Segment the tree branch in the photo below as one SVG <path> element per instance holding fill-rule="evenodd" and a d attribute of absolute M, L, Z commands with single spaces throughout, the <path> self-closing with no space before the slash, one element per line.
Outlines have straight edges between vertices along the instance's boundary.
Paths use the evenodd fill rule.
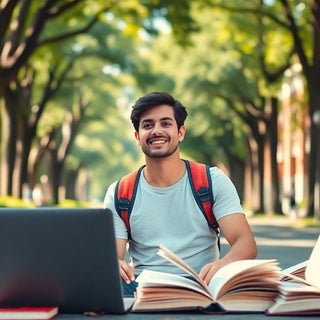
<path fill-rule="evenodd" d="M 53 37 L 40 41 L 39 41 L 37 46 L 39 47 L 47 44 L 61 41 L 83 33 L 88 32 L 91 28 L 98 20 L 98 19 L 100 12 L 96 14 L 88 24 L 83 27 L 73 31 Z"/>
<path fill-rule="evenodd" d="M 269 11 L 255 8 L 234 7 L 222 4 L 215 4 L 214 2 L 210 2 L 213 7 L 217 7 L 234 13 L 248 13 L 256 15 L 262 15 L 269 18 L 278 24 L 284 27 L 288 28 L 288 26 L 285 21 L 283 21 L 281 20 L 270 12 Z"/>
<path fill-rule="evenodd" d="M 9 50 L 8 55 L 9 56 L 13 55 L 18 46 L 21 39 L 22 34 L 25 27 L 25 23 L 27 18 L 31 3 L 31 0 L 24 0 L 21 5 L 20 8 L 18 16 L 16 17 L 15 24 L 17 27 L 12 31 L 9 42 L 7 43 L 10 43 L 11 47 Z"/>
<path fill-rule="evenodd" d="M 109 6 L 105 7 L 98 11 L 88 23 L 88 24 L 76 30 L 68 32 L 67 33 L 52 37 L 38 42 L 38 46 L 42 46 L 48 44 L 48 43 L 52 43 L 60 41 L 89 31 L 94 24 L 98 21 L 100 14 L 107 11 L 108 10 L 117 2 L 116 1 L 112 2 L 111 2 Z M 75 0 L 71 3 L 75 4 L 77 1 Z"/>
<path fill-rule="evenodd" d="M 244 101 L 243 104 L 247 113 L 254 117 L 255 118 L 261 120 L 265 120 L 265 113 L 257 108 L 252 102 L 248 101 Z"/>
<path fill-rule="evenodd" d="M 84 0 L 73 0 L 71 1 L 70 1 L 61 5 L 60 7 L 56 7 L 49 10 L 49 13 L 48 18 L 53 18 L 70 9 L 71 8 L 72 8 L 79 3 L 83 1 Z"/>
<path fill-rule="evenodd" d="M 27 36 L 25 42 L 20 44 L 12 55 L 8 57 L 8 50 L 3 50 L 1 54 L 1 62 L 2 66 L 6 68 L 12 70 L 9 72 L 14 72 L 19 69 L 27 61 L 29 57 L 36 48 L 36 42 L 44 26 L 47 16 L 47 12 L 52 6 L 56 0 L 47 0 L 43 5 L 43 6 L 39 8 L 37 12 L 32 25 L 27 32 Z"/>
<path fill-rule="evenodd" d="M 234 7 L 229 6 L 222 4 L 217 4 L 213 1 L 210 2 L 212 6 L 215 6 L 222 9 L 227 10 L 230 12 L 243 13 L 249 13 L 257 15 L 262 15 L 266 17 L 289 30 L 292 35 L 294 40 L 295 50 L 299 56 L 300 62 L 306 74 L 309 73 L 310 67 L 308 63 L 307 57 L 303 48 L 302 41 L 299 35 L 298 28 L 295 22 L 291 8 L 287 0 L 279 0 L 281 3 L 284 9 L 287 21 L 283 21 L 278 18 L 269 11 L 261 9 L 254 8 Z M 314 0 L 314 7 L 316 7 L 316 1 L 319 2 L 319 0 Z"/>
<path fill-rule="evenodd" d="M 0 43 L 3 43 L 6 32 L 8 30 L 13 12 L 19 0 L 8 0 L 6 1 L 2 1 L 2 3 L 0 5 L 0 22 L 1 20 L 0 27 Z"/>
<path fill-rule="evenodd" d="M 306 73 L 309 73 L 309 66 L 307 58 L 305 52 L 303 48 L 302 41 L 299 35 L 297 26 L 294 19 L 291 8 L 287 0 L 280 0 L 283 6 L 288 22 L 288 27 L 293 37 L 295 45 L 295 48 L 300 60 L 300 62 L 302 66 Z"/>
<path fill-rule="evenodd" d="M 313 3 L 311 10 L 312 12 L 313 19 L 312 23 L 314 31 L 314 49 L 313 60 L 313 64 L 318 71 L 320 72 L 320 0 L 314 0 Z"/>
<path fill-rule="evenodd" d="M 78 131 L 79 126 L 83 118 L 84 113 L 89 104 L 88 102 L 83 102 L 83 97 L 81 92 L 79 92 L 78 100 L 77 105 L 78 110 L 73 112 L 67 112 L 65 120 L 62 126 L 62 140 L 57 150 L 57 160 L 60 164 L 65 160 L 71 149 Z M 76 97 L 73 98 L 76 100 Z"/>
<path fill-rule="evenodd" d="M 106 10 L 103 9 L 98 12 L 95 15 L 88 23 L 88 24 L 83 27 L 78 29 L 78 30 L 71 31 L 60 35 L 43 40 L 38 42 L 38 47 L 42 46 L 49 43 L 52 43 L 67 39 L 75 36 L 82 33 L 88 32 L 94 24 L 98 21 L 99 17 L 100 14 Z"/>
<path fill-rule="evenodd" d="M 58 70 L 58 66 L 56 66 L 52 67 L 49 71 L 49 75 L 48 80 L 45 87 L 43 91 L 43 96 L 42 94 L 41 100 L 38 105 L 38 109 L 33 118 L 30 119 L 30 123 L 31 122 L 33 127 L 36 128 L 37 124 L 39 121 L 46 105 L 46 104 L 51 97 L 58 91 L 66 77 L 67 73 L 69 72 L 72 67 L 74 60 L 72 59 L 67 63 L 65 67 L 60 74 L 60 76 L 56 78 L 57 70 Z"/>

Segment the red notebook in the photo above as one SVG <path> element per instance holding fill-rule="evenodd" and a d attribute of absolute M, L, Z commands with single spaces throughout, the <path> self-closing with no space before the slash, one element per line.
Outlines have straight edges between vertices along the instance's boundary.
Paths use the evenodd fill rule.
<path fill-rule="evenodd" d="M 1 306 L 0 311 L 0 319 L 22 320 L 23 319 L 35 319 L 44 320 L 51 319 L 57 315 L 58 313 L 58 307 L 28 307 L 6 308 L 2 308 Z"/>

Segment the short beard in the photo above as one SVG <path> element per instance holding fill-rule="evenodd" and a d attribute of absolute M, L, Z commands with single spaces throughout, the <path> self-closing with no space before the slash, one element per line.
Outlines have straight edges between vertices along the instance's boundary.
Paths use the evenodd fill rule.
<path fill-rule="evenodd" d="M 178 144 L 172 149 L 170 149 L 165 152 L 163 152 L 151 151 L 150 153 L 149 149 L 145 148 L 142 148 L 143 153 L 148 157 L 151 158 L 158 159 L 165 158 L 170 156 L 176 152 L 179 146 L 179 144 Z"/>

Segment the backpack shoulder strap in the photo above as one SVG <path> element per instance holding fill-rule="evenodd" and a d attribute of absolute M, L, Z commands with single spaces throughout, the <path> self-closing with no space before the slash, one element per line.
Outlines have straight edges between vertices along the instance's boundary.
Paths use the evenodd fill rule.
<path fill-rule="evenodd" d="M 208 224 L 211 228 L 218 229 L 218 225 L 212 210 L 213 201 L 212 184 L 210 173 L 210 169 L 207 165 L 190 161 L 184 160 L 187 168 L 189 180 L 192 190 L 194 197 L 199 207 L 207 220 Z"/>
<path fill-rule="evenodd" d="M 141 172 L 144 167 L 144 165 L 138 169 L 132 172 L 123 177 L 117 182 L 115 190 L 115 197 L 114 195 L 115 203 L 115 207 L 119 215 L 125 224 L 128 232 L 128 236 L 131 237 L 130 230 L 130 223 L 129 221 L 131 212 L 133 207 L 139 181 Z"/>

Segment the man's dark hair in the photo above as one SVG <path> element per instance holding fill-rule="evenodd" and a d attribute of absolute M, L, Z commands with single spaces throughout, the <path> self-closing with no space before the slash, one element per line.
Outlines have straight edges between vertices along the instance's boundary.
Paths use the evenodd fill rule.
<path fill-rule="evenodd" d="M 143 113 L 149 109 L 156 106 L 163 105 L 168 105 L 172 107 L 174 111 L 175 119 L 176 120 L 178 129 L 183 125 L 186 118 L 188 114 L 185 107 L 178 101 L 173 98 L 170 94 L 163 92 L 151 92 L 139 98 L 135 103 L 132 108 L 131 116 L 131 120 L 136 131 L 139 129 L 140 118 Z"/>

